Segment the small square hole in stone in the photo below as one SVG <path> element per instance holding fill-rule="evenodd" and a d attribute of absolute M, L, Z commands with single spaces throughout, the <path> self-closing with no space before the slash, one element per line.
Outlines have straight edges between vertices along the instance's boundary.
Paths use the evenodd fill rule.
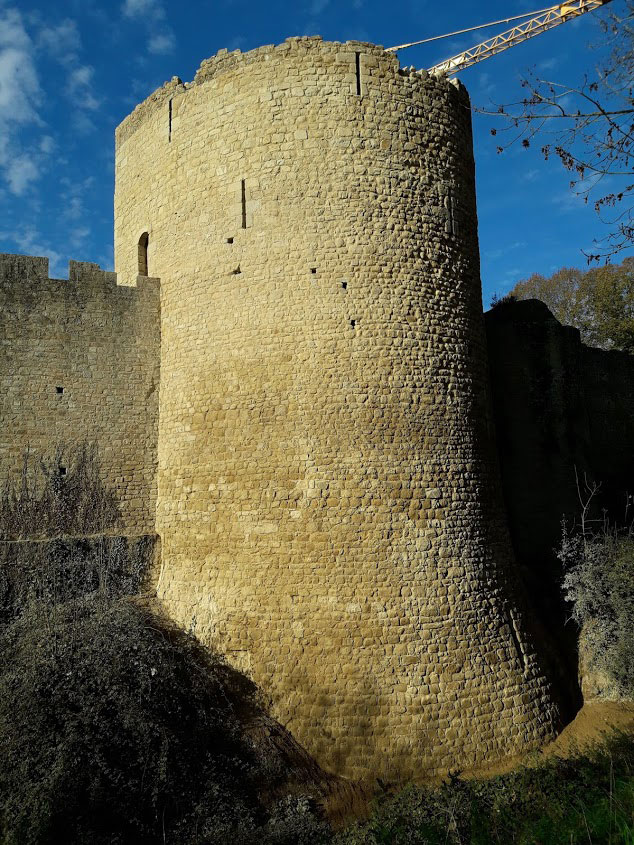
<path fill-rule="evenodd" d="M 316 274 L 317 272 L 317 268 L 311 268 L 311 274 Z"/>
<path fill-rule="evenodd" d="M 353 329 L 356 325 L 356 320 L 354 319 L 353 318 L 350 322 L 351 327 L 353 327 Z"/>
<path fill-rule="evenodd" d="M 64 392 L 64 387 L 62 386 L 57 386 L 56 389 L 56 394 L 58 395 L 62 395 Z"/>
<path fill-rule="evenodd" d="M 67 468 L 63 466 L 59 466 L 59 473 L 60 477 L 63 477 L 67 475 Z"/>
<path fill-rule="evenodd" d="M 233 244 L 234 242 L 234 238 L 232 237 L 230 237 L 226 239 L 227 244 Z"/>
<path fill-rule="evenodd" d="M 342 289 L 346 290 L 348 285 L 347 281 L 342 281 L 341 285 Z"/>

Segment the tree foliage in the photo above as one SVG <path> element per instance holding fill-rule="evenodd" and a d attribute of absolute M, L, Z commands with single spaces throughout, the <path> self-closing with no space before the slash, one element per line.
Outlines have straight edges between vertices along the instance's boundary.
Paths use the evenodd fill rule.
<path fill-rule="evenodd" d="M 634 695 L 634 595 L 632 589 L 634 578 L 634 536 L 613 531 L 605 531 L 590 538 L 564 533 L 559 557 L 567 568 L 563 584 L 565 597 L 572 605 L 572 616 L 583 633 L 591 670 L 600 672 L 607 685 L 602 694 L 612 697 L 631 699 Z"/>
<path fill-rule="evenodd" d="M 583 270 L 575 268 L 562 268 L 549 277 L 537 273 L 517 283 L 509 295 L 518 299 L 536 298 L 546 303 L 554 315 L 562 324 L 574 326 L 580 330 L 582 341 L 587 344 L 605 349 L 619 349 L 634 353 L 634 258 L 627 258 L 619 265 L 607 265 Z"/>
<path fill-rule="evenodd" d="M 526 94 L 517 102 L 498 104 L 495 110 L 485 108 L 477 109 L 480 113 L 499 116 L 504 124 L 489 130 L 497 139 L 499 153 L 517 142 L 528 148 L 534 139 L 541 143 L 541 151 L 545 159 L 556 157 L 571 175 L 570 187 L 588 202 L 592 199 L 594 208 L 608 228 L 608 234 L 586 255 L 589 261 L 607 258 L 632 245 L 634 238 L 634 0 L 626 0 L 623 12 L 613 11 L 600 21 L 602 32 L 601 44 L 608 49 L 608 57 L 597 67 L 575 83 L 546 79 L 531 71 L 521 81 Z"/>

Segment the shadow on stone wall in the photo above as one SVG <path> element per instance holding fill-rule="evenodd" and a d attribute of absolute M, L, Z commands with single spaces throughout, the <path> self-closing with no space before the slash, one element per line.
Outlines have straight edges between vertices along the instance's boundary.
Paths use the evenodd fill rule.
<path fill-rule="evenodd" d="M 325 772 L 285 728 L 270 715 L 264 698 L 253 682 L 159 614 L 154 596 L 160 563 L 160 538 L 153 534 L 125 536 L 116 533 L 121 527 L 118 498 L 102 480 L 97 447 L 87 444 L 69 451 L 60 445 L 44 458 L 25 452 L 21 477 L 5 483 L 0 495 L 0 633 L 6 637 L 25 635 L 25 646 L 15 660 L 45 661 L 50 637 L 55 639 L 54 651 L 64 659 L 51 658 L 51 673 L 84 658 L 94 663 L 81 664 L 87 674 L 71 683 L 61 676 L 50 687 L 57 694 L 71 687 L 80 699 L 83 716 L 98 705 L 90 696 L 113 697 L 110 665 L 121 673 L 119 692 L 126 687 L 126 673 L 132 664 L 134 675 L 152 663 L 150 656 L 137 653 L 136 636 L 144 632 L 174 652 L 183 647 L 175 662 L 185 679 L 183 689 L 160 705 L 174 723 L 169 726 L 194 748 L 195 740 L 176 719 L 178 708 L 187 697 L 187 683 L 218 687 L 222 703 L 232 710 L 238 738 L 253 758 L 250 777 L 256 780 L 244 789 L 257 790 L 257 803 L 268 812 L 292 810 L 295 795 L 300 809 L 306 793 L 335 821 L 364 806 L 369 797 L 362 788 Z M 141 707 L 142 728 L 150 735 L 162 726 L 149 696 L 146 711 Z M 68 725 L 77 716 L 44 701 L 47 717 Z M 135 770 L 122 751 L 120 776 L 134 782 Z M 89 779 L 99 777 L 98 768 L 87 757 L 83 774 Z M 77 820 L 64 817 L 63 799 L 50 811 L 71 826 Z M 135 696 L 130 697 L 130 713 L 125 707 L 114 716 L 131 718 Z M 161 697 L 161 672 L 152 681 Z M 51 753 L 59 764 L 64 753 L 56 748 Z M 54 742 L 48 735 L 39 738 L 43 746 Z M 96 643 L 99 637 L 106 638 L 102 653 Z M 35 786 L 27 777 L 19 788 Z M 222 750 L 209 751 L 221 760 Z M 196 749 L 201 759 L 209 752 Z M 289 825 L 301 823 L 290 816 Z"/>
<path fill-rule="evenodd" d="M 581 508 L 577 481 L 601 484 L 591 517 L 601 521 L 606 514 L 612 520 L 622 522 L 628 493 L 634 492 L 634 356 L 618 351 L 606 351 L 583 346 L 577 329 L 561 325 L 542 302 L 535 300 L 501 303 L 485 314 L 494 418 L 504 497 L 513 545 L 533 605 L 561 660 L 561 679 L 573 708 L 582 702 L 578 685 L 565 680 L 577 677 L 577 638 L 574 626 L 565 624 L 570 613 L 561 596 L 562 569 L 554 551 L 560 545 L 562 520 L 571 525 L 578 521 Z"/>

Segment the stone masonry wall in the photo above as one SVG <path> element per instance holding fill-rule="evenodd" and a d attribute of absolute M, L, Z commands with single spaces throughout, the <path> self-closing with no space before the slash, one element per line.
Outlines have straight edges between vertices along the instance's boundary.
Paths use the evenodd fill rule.
<path fill-rule="evenodd" d="M 591 348 L 581 343 L 579 330 L 559 323 L 544 303 L 534 300 L 501 303 L 485 314 L 494 413 L 505 502 L 514 549 L 539 616 L 559 648 L 564 664 L 561 680 L 576 678 L 578 634 L 569 623 L 570 607 L 561 596 L 562 569 L 555 552 L 561 542 L 562 518 L 570 528 L 580 522 L 581 498 L 586 499 L 585 482 L 601 485 L 588 514 L 590 528 L 601 527 L 606 514 L 612 524 L 622 525 L 626 519 L 625 507 L 634 476 L 634 356 L 621 351 Z M 571 690 L 572 705 L 579 706 L 580 689 Z"/>
<path fill-rule="evenodd" d="M 584 477 L 591 483 L 601 483 L 590 517 L 600 519 L 605 508 L 613 522 L 623 523 L 626 494 L 630 492 L 634 475 L 634 357 L 618 350 L 606 351 L 582 345 L 578 329 L 560 324 L 543 302 L 532 300 L 500 304 L 485 315 L 495 419 L 505 499 L 516 555 L 528 569 L 536 570 L 538 585 L 555 561 L 554 550 L 560 543 L 562 517 L 570 526 L 580 518 L 578 479 L 584 496 Z"/>
<path fill-rule="evenodd" d="M 123 530 L 130 534 L 154 532 L 156 487 L 159 364 L 160 358 L 159 287 L 157 279 L 139 278 L 137 287 L 117 287 L 115 274 L 102 271 L 96 265 L 71 261 L 68 281 L 48 278 L 48 259 L 13 255 L 0 255 L 0 479 L 18 478 L 25 450 L 28 446 L 37 460 L 52 453 L 58 444 L 64 444 L 70 456 L 74 445 L 86 440 L 98 443 L 104 482 L 116 492 L 123 512 Z"/>
<path fill-rule="evenodd" d="M 323 765 L 351 777 L 415 777 L 424 772 L 470 767 L 535 746 L 553 733 L 558 716 L 513 590 L 513 565 L 497 489 L 487 423 L 487 369 L 481 307 L 470 111 L 466 93 L 445 81 L 400 69 L 396 57 L 373 45 L 302 38 L 242 55 L 224 53 L 203 63 L 192 85 L 174 79 L 140 105 L 116 132 L 115 265 L 124 282 L 139 272 L 139 246 L 148 234 L 148 272 L 161 277 L 162 339 L 157 526 L 162 537 L 163 575 L 158 592 L 172 616 L 221 649 L 272 697 L 276 716 Z"/>

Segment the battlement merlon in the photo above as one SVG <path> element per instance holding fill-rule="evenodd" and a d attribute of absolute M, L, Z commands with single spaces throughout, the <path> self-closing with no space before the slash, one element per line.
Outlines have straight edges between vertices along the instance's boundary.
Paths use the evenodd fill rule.
<path fill-rule="evenodd" d="M 137 275 L 135 284 L 127 285 L 119 284 L 116 272 L 102 270 L 97 263 L 69 260 L 68 280 L 49 278 L 49 259 L 45 257 L 0 253 L 0 282 L 22 284 L 32 283 L 65 286 L 76 284 L 88 284 L 105 288 L 118 289 L 123 296 L 132 295 L 128 291 L 141 293 L 147 291 L 158 293 L 160 282 L 159 278 Z"/>
<path fill-rule="evenodd" d="M 7 281 L 37 281 L 49 279 L 49 259 L 46 257 L 39 257 L 17 254 L 6 254 L 0 253 L 0 280 Z"/>
<path fill-rule="evenodd" d="M 150 116 L 163 107 L 167 108 L 170 101 L 184 95 L 192 88 L 218 78 L 223 75 L 259 62 L 275 59 L 286 61 L 291 58 L 318 52 L 335 66 L 344 64 L 355 65 L 357 54 L 382 66 L 385 71 L 390 71 L 407 85 L 421 84 L 458 92 L 468 102 L 468 95 L 460 80 L 428 74 L 427 70 L 413 67 L 401 67 L 397 54 L 385 50 L 383 46 L 361 41 L 324 41 L 321 36 L 296 36 L 288 38 L 280 45 L 265 45 L 243 53 L 240 49 L 230 52 L 225 48 L 219 50 L 216 55 L 202 61 L 193 81 L 185 83 L 176 76 L 155 91 L 135 108 L 118 126 L 115 133 L 115 143 L 116 149 L 131 136 Z"/>

